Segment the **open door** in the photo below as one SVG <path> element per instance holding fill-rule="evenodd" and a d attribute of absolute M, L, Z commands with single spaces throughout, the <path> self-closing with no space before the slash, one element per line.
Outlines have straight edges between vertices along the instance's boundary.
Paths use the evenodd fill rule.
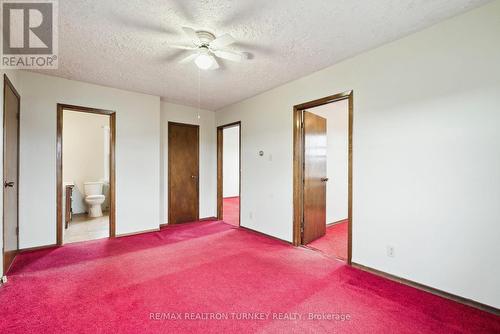
<path fill-rule="evenodd" d="M 303 243 L 306 244 L 325 235 L 326 229 L 326 189 L 327 157 L 326 153 L 327 147 L 327 134 L 326 136 L 327 123 L 326 119 L 310 112 L 304 111 L 303 117 L 304 131 L 304 185 L 303 196 L 304 210 Z"/>
<path fill-rule="evenodd" d="M 334 125 L 341 124 L 338 119 L 332 123 L 325 119 L 326 115 L 315 108 L 341 101 L 347 101 L 347 138 L 340 147 L 335 148 L 335 152 L 344 144 L 343 153 L 347 145 L 347 220 L 330 222 L 330 227 L 337 223 L 346 222 L 347 226 L 343 225 L 347 230 L 347 264 L 352 264 L 352 227 L 353 223 L 352 208 L 353 190 L 352 192 L 353 176 L 352 170 L 353 162 L 353 90 L 337 94 L 293 106 L 293 122 L 294 126 L 293 137 L 293 242 L 294 246 L 306 245 L 325 234 L 325 236 L 317 241 L 326 240 L 328 243 L 327 222 L 327 215 L 326 204 L 328 175 L 332 175 L 336 179 L 339 174 L 328 174 L 328 156 L 335 162 L 336 155 L 328 155 L 329 150 L 327 134 L 327 122 Z M 340 143 L 338 139 L 333 143 Z M 332 111 L 328 109 L 330 115 Z M 334 203 L 329 201 L 328 204 Z"/>
<path fill-rule="evenodd" d="M 217 127 L 217 219 L 234 226 L 240 226 L 241 216 L 241 122 L 239 121 Z"/>
<path fill-rule="evenodd" d="M 18 221 L 18 201 L 19 185 L 18 181 L 19 175 L 19 126 L 20 104 L 20 97 L 8 78 L 4 74 L 4 127 L 3 166 L 4 170 L 3 175 L 3 247 L 4 266 L 3 271 L 5 275 L 10 267 L 18 251 L 19 247 L 18 232 L 19 232 Z"/>

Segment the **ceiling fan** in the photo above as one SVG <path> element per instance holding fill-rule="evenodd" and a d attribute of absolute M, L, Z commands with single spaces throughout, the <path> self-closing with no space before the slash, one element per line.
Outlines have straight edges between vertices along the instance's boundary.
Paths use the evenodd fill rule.
<path fill-rule="evenodd" d="M 242 60 L 247 58 L 245 53 L 224 49 L 226 47 L 234 43 L 235 39 L 229 34 L 224 34 L 216 38 L 211 32 L 201 30 L 197 31 L 189 27 L 182 27 L 183 30 L 190 39 L 194 46 L 172 45 L 168 45 L 169 47 L 184 50 L 194 51 L 195 52 L 179 61 L 180 64 L 188 63 L 192 61 L 201 69 L 206 70 L 214 70 L 220 67 L 216 58 L 224 59 L 236 62 L 241 62 Z"/>

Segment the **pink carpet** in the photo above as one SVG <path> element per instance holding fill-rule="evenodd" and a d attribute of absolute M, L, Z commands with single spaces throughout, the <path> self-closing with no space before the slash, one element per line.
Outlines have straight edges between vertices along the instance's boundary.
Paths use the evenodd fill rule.
<path fill-rule="evenodd" d="M 226 197 L 228 198 L 223 198 L 223 221 L 234 226 L 239 226 L 239 212 L 240 198 L 238 197 Z"/>
<path fill-rule="evenodd" d="M 310 249 L 293 247 L 285 243 L 216 221 L 174 225 L 157 232 L 121 238 L 100 240 L 66 245 L 62 247 L 21 254 L 14 263 L 7 285 L 0 288 L 0 333 L 271 333 L 500 333 L 499 317 L 354 269 Z"/>
<path fill-rule="evenodd" d="M 330 226 L 327 226 L 326 233 L 324 236 L 308 244 L 307 247 L 309 247 L 322 252 L 327 255 L 335 257 L 342 260 L 346 260 L 348 253 L 348 223 L 346 219 L 344 222 L 335 224 Z"/>

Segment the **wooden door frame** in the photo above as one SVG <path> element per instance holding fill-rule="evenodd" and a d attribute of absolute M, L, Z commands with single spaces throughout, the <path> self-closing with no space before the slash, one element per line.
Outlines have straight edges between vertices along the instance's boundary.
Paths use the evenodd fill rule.
<path fill-rule="evenodd" d="M 2 187 L 2 191 L 4 191 L 4 187 L 3 183 L 5 180 L 5 157 L 6 129 L 6 118 L 5 114 L 6 108 L 6 98 L 5 100 L 7 86 L 9 87 L 17 98 L 18 100 L 18 106 L 17 110 L 18 116 L 18 127 L 17 138 L 18 142 L 17 153 L 17 219 L 17 250 L 8 256 L 12 256 L 14 259 L 20 248 L 19 243 L 19 196 L 20 174 L 20 125 L 21 97 L 20 95 L 6 74 L 4 74 L 3 79 L 4 83 L 3 94 L 3 145 L 2 164 L 3 168 Z M 3 237 L 2 244 L 3 273 L 4 276 L 9 268 L 6 267 L 5 255 L 5 197 L 3 197 L 2 224 Z"/>
<path fill-rule="evenodd" d="M 200 157 L 199 153 L 200 141 L 200 127 L 199 125 L 177 122 L 168 121 L 167 132 L 168 130 L 167 137 L 167 141 L 168 155 L 167 159 L 168 163 L 167 169 L 168 169 L 167 173 L 168 177 L 168 184 L 167 188 L 168 200 L 167 206 L 168 210 L 168 218 L 167 225 L 176 225 L 172 224 L 171 215 L 171 197 L 170 193 L 171 189 L 171 161 L 172 157 L 170 147 L 169 148 L 170 142 L 169 138 L 170 130 L 171 126 L 182 126 L 196 128 L 197 132 L 198 141 L 197 146 L 197 151 L 196 153 L 198 161 L 198 165 L 197 194 L 197 199 L 196 203 L 197 209 L 197 217 L 196 221 L 200 219 L 199 209 L 200 205 L 199 206 L 200 199 L 199 201 L 200 195 L 199 187 L 200 181 Z"/>
<path fill-rule="evenodd" d="M 296 246 L 302 245 L 302 237 L 301 226 L 303 222 L 303 181 L 304 177 L 302 168 L 304 159 L 304 143 L 302 123 L 304 110 L 344 100 L 348 100 L 348 159 L 348 251 L 347 262 L 350 266 L 352 262 L 352 226 L 353 222 L 352 211 L 352 201 L 353 195 L 352 186 L 353 172 L 352 174 L 353 164 L 353 94 L 353 90 L 341 93 L 297 105 L 293 107 L 293 244 Z"/>
<path fill-rule="evenodd" d="M 110 136 L 110 152 L 109 195 L 109 201 L 110 205 L 109 212 L 109 237 L 113 239 L 116 235 L 116 194 L 115 190 L 116 166 L 115 157 L 116 135 L 116 112 L 114 111 L 57 103 L 57 126 L 56 149 L 56 169 L 57 173 L 56 190 L 57 215 L 56 224 L 56 244 L 60 246 L 63 245 L 63 213 L 62 209 L 63 191 L 62 187 L 63 183 L 63 110 L 96 114 L 109 116 Z"/>
<path fill-rule="evenodd" d="M 238 121 L 223 125 L 217 127 L 217 219 L 222 221 L 223 217 L 223 129 L 233 127 L 239 126 L 239 192 L 239 210 L 238 225 L 241 226 L 241 121 Z"/>

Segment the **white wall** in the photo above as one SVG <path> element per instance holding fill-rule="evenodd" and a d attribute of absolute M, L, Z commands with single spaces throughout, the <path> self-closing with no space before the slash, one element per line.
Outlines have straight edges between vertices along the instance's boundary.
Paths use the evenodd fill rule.
<path fill-rule="evenodd" d="M 65 110 L 63 113 L 63 182 L 70 182 L 75 184 L 72 209 L 74 213 L 81 213 L 86 212 L 84 185 L 85 182 L 104 181 L 105 173 L 105 169 L 109 169 L 109 165 L 105 166 L 105 146 L 104 144 L 106 127 L 109 127 L 109 116 L 103 115 L 79 112 Z"/>
<path fill-rule="evenodd" d="M 308 111 L 327 119 L 327 176 L 329 179 L 326 186 L 326 224 L 337 222 L 348 218 L 348 106 L 348 100 L 342 100 L 336 102 L 310 109 Z"/>
<path fill-rule="evenodd" d="M 56 240 L 56 105 L 60 103 L 112 110 L 116 111 L 116 224 L 117 234 L 123 234 L 158 228 L 160 221 L 160 99 L 157 97 L 27 72 L 19 72 L 21 100 L 21 113 L 20 210 L 20 247 L 25 248 L 54 244 Z"/>
<path fill-rule="evenodd" d="M 242 225 L 285 240 L 292 241 L 292 108 L 296 104 L 354 89 L 353 221 L 353 261 L 371 267 L 496 307 L 500 307 L 500 290 L 497 285 L 500 274 L 500 154 L 499 146 L 500 102 L 500 19 L 500 0 L 351 59 L 223 109 L 215 113 L 218 125 L 241 120 L 242 130 Z M 387 245 L 395 246 L 395 257 L 386 256 Z M 259 149 L 265 152 L 264 158 L 258 155 Z"/>
<path fill-rule="evenodd" d="M 199 210 L 200 218 L 216 217 L 216 140 L 215 113 L 211 111 L 184 106 L 161 101 L 161 105 L 161 179 L 161 219 L 162 223 L 167 223 L 168 217 L 168 122 L 174 122 L 199 125 L 199 150 L 200 154 L 199 161 Z"/>
<path fill-rule="evenodd" d="M 228 127 L 223 129 L 223 197 L 232 197 L 239 196 L 239 131 L 239 126 Z"/>

